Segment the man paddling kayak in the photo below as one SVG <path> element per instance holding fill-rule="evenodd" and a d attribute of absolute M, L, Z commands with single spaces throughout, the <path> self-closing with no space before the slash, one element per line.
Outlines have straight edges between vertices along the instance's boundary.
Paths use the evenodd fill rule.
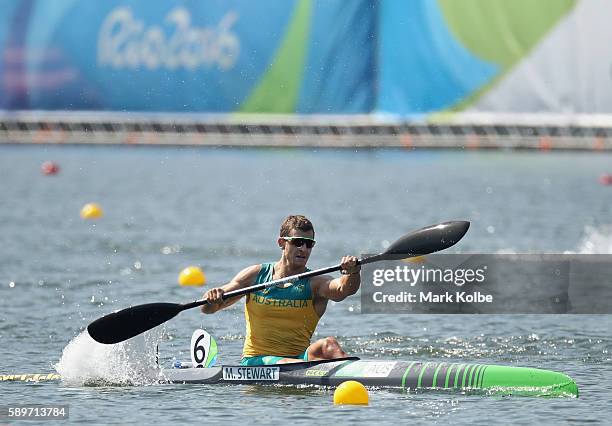
<path fill-rule="evenodd" d="M 325 311 L 329 300 L 338 302 L 357 292 L 360 285 L 360 267 L 355 256 L 344 256 L 341 261 L 342 276 L 334 279 L 330 276 L 317 276 L 296 281 L 290 284 L 268 288 L 246 295 L 245 311 L 246 327 L 246 337 L 241 365 L 264 365 L 344 357 L 346 354 L 334 337 L 320 339 L 311 344 L 310 340 L 319 320 Z M 203 296 L 211 303 L 201 306 L 202 313 L 212 314 L 233 304 L 243 296 L 239 296 L 223 301 L 223 293 L 305 272 L 307 263 L 315 243 L 315 234 L 313 225 L 306 217 L 299 215 L 287 217 L 281 226 L 277 243 L 282 251 L 280 259 L 276 262 L 253 265 L 241 270 L 227 285 L 209 290 Z"/>

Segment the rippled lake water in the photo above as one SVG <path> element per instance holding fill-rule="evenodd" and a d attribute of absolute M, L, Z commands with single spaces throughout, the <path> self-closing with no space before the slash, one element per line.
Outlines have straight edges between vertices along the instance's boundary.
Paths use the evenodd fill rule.
<path fill-rule="evenodd" d="M 610 154 L 500 151 L 490 152 L 375 150 L 208 149 L 122 147 L 0 146 L 0 338 L 2 342 L 2 374 L 53 371 L 67 345 L 93 320 L 109 312 L 135 304 L 158 301 L 185 302 L 198 298 L 204 289 L 178 287 L 177 274 L 187 265 L 201 265 L 211 285 L 224 283 L 245 265 L 277 259 L 275 241 L 279 224 L 287 214 L 304 213 L 314 221 L 318 242 L 310 261 L 311 268 L 336 264 L 342 255 L 381 251 L 384 243 L 408 231 L 445 220 L 466 219 L 473 222 L 469 233 L 451 252 L 547 252 L 612 253 L 612 188 L 598 184 L 599 174 L 612 171 Z M 146 384 L 87 386 L 77 383 L 0 383 L 1 404 L 69 404 L 72 422 L 125 424 L 135 422 L 218 423 L 228 421 L 307 423 L 373 421 L 383 424 L 432 422 L 460 424 L 609 422 L 612 367 L 611 317 L 591 315 L 444 315 L 361 315 L 358 295 L 330 306 L 319 326 L 317 336 L 336 335 L 350 353 L 363 358 L 439 360 L 531 366 L 565 372 L 576 380 L 581 392 L 579 399 L 502 397 L 435 392 L 372 391 L 370 407 L 333 407 L 331 390 L 279 387 Z M 191 330 L 203 326 L 218 339 L 221 363 L 234 363 L 240 356 L 245 327 L 241 303 L 224 312 L 205 317 L 194 310 L 183 313 L 166 325 L 160 348 L 161 363 L 168 367 L 174 358 L 187 360 Z M 86 375 L 87 360 L 102 358 L 93 344 L 83 343 L 64 360 L 63 371 Z M 100 203 L 106 215 L 94 223 L 80 219 L 79 209 L 90 200 Z M 62 168 L 57 176 L 42 176 L 39 165 L 46 160 L 55 160 Z M 102 365 L 110 372 L 122 366 Z"/>

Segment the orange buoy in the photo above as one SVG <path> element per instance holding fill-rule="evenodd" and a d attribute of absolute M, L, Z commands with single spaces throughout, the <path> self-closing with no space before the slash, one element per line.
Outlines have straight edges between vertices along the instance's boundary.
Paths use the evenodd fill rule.
<path fill-rule="evenodd" d="M 41 166 L 41 170 L 44 175 L 55 175 L 59 172 L 60 168 L 58 164 L 52 161 L 45 161 Z"/>
<path fill-rule="evenodd" d="M 612 174 L 602 174 L 599 178 L 599 183 L 603 185 L 612 185 Z"/>

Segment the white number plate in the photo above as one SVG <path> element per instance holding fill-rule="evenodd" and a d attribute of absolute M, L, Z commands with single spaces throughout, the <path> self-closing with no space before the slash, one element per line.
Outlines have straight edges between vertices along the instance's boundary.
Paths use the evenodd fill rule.
<path fill-rule="evenodd" d="M 228 381 L 279 381 L 279 367 L 264 366 L 250 367 L 244 367 L 233 366 L 229 367 L 223 367 L 223 380 Z"/>

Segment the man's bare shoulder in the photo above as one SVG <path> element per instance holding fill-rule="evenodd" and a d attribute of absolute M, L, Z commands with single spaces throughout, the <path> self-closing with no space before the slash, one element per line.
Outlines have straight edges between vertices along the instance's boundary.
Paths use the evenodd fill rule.
<path fill-rule="evenodd" d="M 251 265 L 247 267 L 242 270 L 235 276 L 233 280 L 241 283 L 242 284 L 251 284 L 255 279 L 259 273 L 261 269 L 261 264 L 254 264 L 256 265 Z"/>

